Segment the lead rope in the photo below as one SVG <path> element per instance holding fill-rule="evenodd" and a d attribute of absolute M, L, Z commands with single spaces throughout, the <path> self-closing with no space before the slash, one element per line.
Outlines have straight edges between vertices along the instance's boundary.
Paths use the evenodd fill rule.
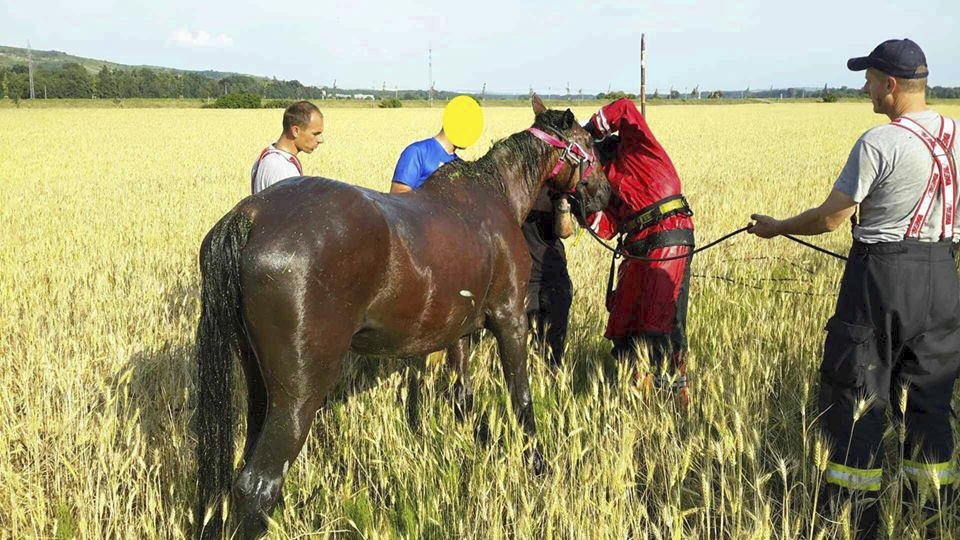
<path fill-rule="evenodd" d="M 568 194 L 581 200 L 577 200 L 581 220 L 590 235 L 607 250 L 613 253 L 614 260 L 619 257 L 646 262 L 662 262 L 692 257 L 696 254 L 707 250 L 729 239 L 749 230 L 753 225 L 748 225 L 732 231 L 701 247 L 691 250 L 684 254 L 665 257 L 648 257 L 633 255 L 629 253 L 623 248 L 621 239 L 618 237 L 617 247 L 610 247 L 588 224 L 584 203 L 579 193 Z M 792 235 L 781 235 L 788 239 L 814 250 L 846 262 L 847 257 L 799 239 Z"/>

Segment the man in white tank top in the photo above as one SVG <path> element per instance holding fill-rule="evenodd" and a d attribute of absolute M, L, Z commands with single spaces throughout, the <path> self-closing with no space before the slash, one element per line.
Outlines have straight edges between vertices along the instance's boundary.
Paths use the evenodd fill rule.
<path fill-rule="evenodd" d="M 251 192 L 255 194 L 284 179 L 303 175 L 303 169 L 296 155 L 300 152 L 312 153 L 323 140 L 324 121 L 322 113 L 315 105 L 306 101 L 299 101 L 286 109 L 283 118 L 283 132 L 276 142 L 262 150 L 251 170 Z"/>

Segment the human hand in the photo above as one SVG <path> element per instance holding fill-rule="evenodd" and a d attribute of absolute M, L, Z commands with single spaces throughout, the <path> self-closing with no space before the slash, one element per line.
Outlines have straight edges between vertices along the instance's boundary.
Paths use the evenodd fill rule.
<path fill-rule="evenodd" d="M 781 221 L 769 216 L 758 214 L 753 214 L 750 219 L 756 222 L 749 226 L 748 232 L 762 238 L 769 239 L 781 234 Z"/>

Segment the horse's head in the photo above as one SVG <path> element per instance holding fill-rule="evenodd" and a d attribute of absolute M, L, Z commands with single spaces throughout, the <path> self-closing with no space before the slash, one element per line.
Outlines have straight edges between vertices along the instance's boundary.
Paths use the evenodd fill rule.
<path fill-rule="evenodd" d="M 532 102 L 535 118 L 533 126 L 528 130 L 536 137 L 554 148 L 550 161 L 555 163 L 543 183 L 550 189 L 560 193 L 565 193 L 576 199 L 590 211 L 597 211 L 606 207 L 611 191 L 608 180 L 599 162 L 593 139 L 589 133 L 583 129 L 569 109 L 564 111 L 548 110 L 538 95 L 533 95 Z"/>

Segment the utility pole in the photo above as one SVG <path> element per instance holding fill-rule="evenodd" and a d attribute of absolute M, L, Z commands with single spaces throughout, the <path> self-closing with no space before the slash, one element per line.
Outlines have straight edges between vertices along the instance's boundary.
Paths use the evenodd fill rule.
<path fill-rule="evenodd" d="M 485 99 L 485 93 L 486 85 L 485 81 L 482 85 L 480 100 L 481 104 L 483 103 Z"/>
<path fill-rule="evenodd" d="M 645 37 L 645 33 L 641 33 L 640 56 L 640 89 L 641 111 L 641 115 L 646 119 L 646 56 Z"/>
<path fill-rule="evenodd" d="M 432 45 L 428 45 L 428 104 L 431 108 L 433 104 L 434 92 L 434 86 L 432 68 Z"/>
<path fill-rule="evenodd" d="M 32 48 L 28 39 L 28 62 L 29 84 L 29 94 L 31 100 L 35 99 L 34 76 L 34 66 L 32 58 Z"/>
<path fill-rule="evenodd" d="M 566 85 L 566 97 L 569 103 L 572 103 L 572 97 L 570 89 L 569 82 L 567 82 Z"/>

